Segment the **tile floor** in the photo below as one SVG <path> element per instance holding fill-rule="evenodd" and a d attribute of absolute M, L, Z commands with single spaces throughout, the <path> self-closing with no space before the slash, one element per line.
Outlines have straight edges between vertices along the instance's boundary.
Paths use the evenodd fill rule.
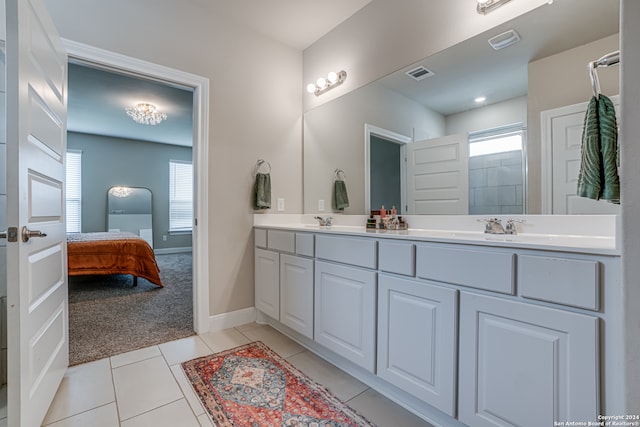
<path fill-rule="evenodd" d="M 140 427 L 144 426 L 165 427 L 186 427 L 213 426 L 187 380 L 180 366 L 181 362 L 224 350 L 256 340 L 260 340 L 311 378 L 327 387 L 334 394 L 380 427 L 430 427 L 431 425 L 415 416 L 342 371 L 321 359 L 269 326 L 254 323 L 221 331 L 182 339 L 69 368 L 44 421 L 44 427 Z"/>

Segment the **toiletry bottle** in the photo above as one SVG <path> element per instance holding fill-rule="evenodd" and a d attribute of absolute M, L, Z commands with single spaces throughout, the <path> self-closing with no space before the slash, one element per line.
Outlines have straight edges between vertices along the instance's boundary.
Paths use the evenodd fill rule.
<path fill-rule="evenodd" d="M 391 213 L 391 215 L 395 216 L 396 214 L 397 216 L 397 210 L 395 206 L 396 205 L 392 206 Z"/>
<path fill-rule="evenodd" d="M 380 215 L 381 219 L 384 219 L 386 215 L 386 210 L 384 206 L 385 205 L 382 205 L 380 211 Z"/>

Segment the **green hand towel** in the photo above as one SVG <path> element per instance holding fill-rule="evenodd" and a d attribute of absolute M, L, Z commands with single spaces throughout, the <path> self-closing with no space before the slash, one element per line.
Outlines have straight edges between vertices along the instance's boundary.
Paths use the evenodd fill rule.
<path fill-rule="evenodd" d="M 271 209 L 271 191 L 270 174 L 266 173 L 257 173 L 254 186 L 254 209 L 258 210 L 263 209 Z"/>
<path fill-rule="evenodd" d="M 589 103 L 585 117 L 582 137 L 581 158 L 581 164 L 578 179 L 577 192 L 578 196 L 585 197 L 597 200 L 602 199 L 615 203 L 619 203 L 619 179 L 617 167 L 618 162 L 617 126 L 614 106 L 610 99 L 601 94 L 598 98 L 593 97 Z"/>
<path fill-rule="evenodd" d="M 347 207 L 349 207 L 349 202 L 347 192 L 346 184 L 344 180 L 338 179 L 334 181 L 334 208 L 338 210 L 342 210 Z"/>

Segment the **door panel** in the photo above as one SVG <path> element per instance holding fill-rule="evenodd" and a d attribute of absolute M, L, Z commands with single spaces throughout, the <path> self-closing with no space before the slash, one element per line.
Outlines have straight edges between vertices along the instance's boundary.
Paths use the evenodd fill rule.
<path fill-rule="evenodd" d="M 468 138 L 466 134 L 460 134 L 414 142 L 407 144 L 407 194 L 408 214 L 468 214 Z"/>
<path fill-rule="evenodd" d="M 66 71 L 67 58 L 60 40 L 41 0 L 6 0 L 7 24 L 7 225 L 18 229 L 18 241 L 7 243 L 8 363 L 8 425 L 30 427 L 40 426 L 68 365 L 68 308 L 64 189 L 66 137 L 66 108 L 67 94 Z M 26 239 L 20 237 L 23 228 L 36 234 Z"/>

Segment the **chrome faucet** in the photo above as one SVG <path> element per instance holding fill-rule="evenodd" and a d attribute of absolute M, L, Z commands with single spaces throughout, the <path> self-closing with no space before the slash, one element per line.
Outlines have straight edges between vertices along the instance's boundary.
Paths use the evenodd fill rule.
<path fill-rule="evenodd" d="M 506 234 L 506 232 L 502 225 L 501 220 L 497 218 L 487 218 L 483 219 L 478 219 L 478 221 L 485 222 L 485 228 L 484 233 L 491 234 Z"/>
<path fill-rule="evenodd" d="M 324 227 L 330 227 L 332 224 L 332 217 L 330 216 L 323 218 L 319 216 L 315 216 L 314 219 L 315 219 L 319 222 L 319 226 Z"/>
<path fill-rule="evenodd" d="M 523 223 L 527 222 L 525 220 L 515 219 L 509 219 L 507 222 L 505 229 L 505 234 L 517 235 L 517 230 L 516 223 Z"/>

